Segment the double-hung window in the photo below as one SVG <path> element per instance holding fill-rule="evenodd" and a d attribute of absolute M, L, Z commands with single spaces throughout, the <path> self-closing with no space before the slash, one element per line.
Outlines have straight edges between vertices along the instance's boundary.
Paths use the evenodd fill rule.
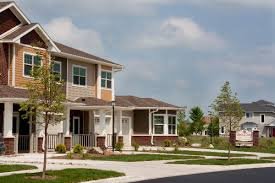
<path fill-rule="evenodd" d="M 55 75 L 56 81 L 60 81 L 61 79 L 61 70 L 62 66 L 61 62 L 55 61 L 53 61 L 52 64 L 53 64 L 52 67 L 52 73 Z"/>
<path fill-rule="evenodd" d="M 34 70 L 40 67 L 41 67 L 41 57 L 37 55 L 36 55 L 25 53 L 24 56 L 24 76 L 32 77 L 31 76 Z"/>
<path fill-rule="evenodd" d="M 164 116 L 154 116 L 154 134 L 164 134 Z"/>
<path fill-rule="evenodd" d="M 86 86 L 87 78 L 87 69 L 85 67 L 77 66 L 73 66 L 73 84 L 75 85 L 82 86 Z"/>
<path fill-rule="evenodd" d="M 176 116 L 168 116 L 168 134 L 176 134 Z"/>
<path fill-rule="evenodd" d="M 106 71 L 102 71 L 101 74 L 101 86 L 102 88 L 111 89 L 112 87 L 112 72 Z"/>
<path fill-rule="evenodd" d="M 261 123 L 264 123 L 265 121 L 265 115 L 263 114 L 260 115 L 261 121 Z"/>

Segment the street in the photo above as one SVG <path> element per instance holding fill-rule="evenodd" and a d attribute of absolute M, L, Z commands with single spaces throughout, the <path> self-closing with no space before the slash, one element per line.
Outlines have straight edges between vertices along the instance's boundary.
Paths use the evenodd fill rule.
<path fill-rule="evenodd" d="M 138 182 L 141 183 L 260 183 L 271 182 L 269 183 L 275 182 L 275 168 L 260 168 L 256 169 L 238 170 L 231 171 L 217 172 L 211 173 L 207 173 L 191 175 L 180 176 L 165 178 L 151 180 L 143 181 Z"/>

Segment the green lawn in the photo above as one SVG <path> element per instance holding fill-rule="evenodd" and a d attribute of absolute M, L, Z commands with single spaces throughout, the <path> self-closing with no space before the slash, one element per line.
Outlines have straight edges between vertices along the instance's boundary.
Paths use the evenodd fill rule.
<path fill-rule="evenodd" d="M 120 155 L 102 156 L 88 156 L 87 159 L 95 160 L 110 161 L 119 161 L 128 162 L 147 161 L 166 160 L 183 159 L 196 159 L 201 158 L 203 157 L 195 156 L 189 156 L 173 155 L 155 154 L 134 154 L 132 155 Z"/>
<path fill-rule="evenodd" d="M 19 165 L 13 164 L 15 165 L 10 165 L 0 164 L 0 173 L 9 172 L 24 170 L 38 169 L 37 168 L 36 166 L 25 165 L 21 165 L 17 164 Z"/>
<path fill-rule="evenodd" d="M 275 157 L 261 157 L 261 159 L 270 160 L 275 160 Z"/>
<path fill-rule="evenodd" d="M 199 159 L 198 160 L 194 160 L 178 161 L 168 163 L 170 164 L 180 164 L 197 165 L 233 165 L 250 164 L 269 163 L 273 163 L 273 161 L 266 160 L 248 159 L 232 159 L 229 161 L 226 159 Z"/>
<path fill-rule="evenodd" d="M 178 154 L 190 155 L 194 155 L 207 156 L 213 156 L 226 157 L 229 155 L 226 153 L 215 152 L 211 152 L 195 151 L 166 151 L 161 153 L 165 153 Z M 231 157 L 239 157 L 250 156 L 254 156 L 256 155 L 248 154 L 243 154 L 231 153 Z"/>
<path fill-rule="evenodd" d="M 40 179 L 34 179 L 34 177 L 37 177 L 41 175 L 41 173 L 24 174 L 20 174 L 7 176 L 0 176 L 0 182 L 19 183 L 75 183 L 94 180 L 109 178 L 114 177 L 125 176 L 123 175 L 125 174 L 112 171 L 108 171 L 92 169 L 64 169 L 66 170 L 50 171 L 47 172 L 47 176 L 51 176 L 53 178 L 44 181 Z"/>

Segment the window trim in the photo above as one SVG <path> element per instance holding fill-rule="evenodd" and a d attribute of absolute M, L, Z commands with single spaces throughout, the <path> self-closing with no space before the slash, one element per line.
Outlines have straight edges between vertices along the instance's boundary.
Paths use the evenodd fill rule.
<path fill-rule="evenodd" d="M 168 114 L 168 119 L 167 123 L 168 122 L 167 126 L 168 130 L 167 128 L 168 135 L 177 135 L 177 115 Z M 172 125 L 175 126 L 175 133 L 174 134 L 170 134 L 169 131 L 169 126 L 172 124 L 169 124 L 169 117 L 175 117 L 175 124 Z"/>
<path fill-rule="evenodd" d="M 165 120 L 166 114 L 153 114 L 153 134 L 156 135 L 166 135 L 165 132 Z M 155 127 L 156 125 L 159 126 L 163 126 L 163 133 L 157 134 L 155 132 Z M 163 124 L 159 124 L 155 124 L 155 117 L 158 117 L 159 116 L 163 117 Z"/>
<path fill-rule="evenodd" d="M 60 77 L 59 81 L 63 80 L 62 79 L 62 62 L 60 61 L 52 60 L 52 63 L 56 64 L 55 63 L 61 64 L 60 65 Z M 52 72 L 54 72 L 53 69 Z"/>
<path fill-rule="evenodd" d="M 266 121 L 265 114 L 260 114 L 260 122 L 263 123 L 267 122 Z M 264 121 L 262 122 L 262 116 L 264 116 Z"/>
<path fill-rule="evenodd" d="M 101 82 L 100 80 L 101 84 L 101 89 L 106 90 L 112 90 L 113 88 L 113 71 L 101 69 Z M 106 82 L 106 87 L 102 87 L 102 79 L 104 79 L 107 83 L 107 81 L 111 81 L 111 88 L 109 88 L 108 89 L 107 84 Z M 111 79 L 103 78 L 102 76 L 102 72 L 111 73 L 111 77 L 112 75 Z"/>
<path fill-rule="evenodd" d="M 33 77 L 31 76 L 25 75 L 25 59 L 25 55 L 31 55 L 32 57 L 32 66 L 31 64 L 32 68 L 33 71 L 34 63 L 34 57 L 36 56 L 40 56 L 34 53 L 28 52 L 23 52 L 23 60 L 22 58 L 23 62 L 23 69 L 22 73 L 23 77 L 31 79 L 33 79 Z M 41 63 L 40 67 L 43 66 L 42 57 L 41 58 Z M 26 64 L 27 65 L 31 66 L 30 65 L 30 64 Z"/>
<path fill-rule="evenodd" d="M 254 113 L 252 112 L 245 112 L 245 118 L 248 119 L 253 118 L 254 117 Z M 247 117 L 247 114 L 251 114 L 251 117 Z"/>
<path fill-rule="evenodd" d="M 221 126 L 220 130 L 220 134 L 225 134 L 225 126 Z M 222 131 L 222 129 L 223 129 L 223 130 Z"/>
<path fill-rule="evenodd" d="M 87 67 L 79 65 L 73 64 L 72 67 L 72 86 L 79 87 L 85 87 L 85 89 L 88 85 L 87 84 L 87 79 L 88 75 L 87 70 L 88 72 Z M 73 72 L 75 67 L 76 67 L 80 68 L 85 69 L 86 73 L 85 71 L 86 74 L 85 79 L 85 85 L 75 84 L 74 83 L 74 73 Z"/>

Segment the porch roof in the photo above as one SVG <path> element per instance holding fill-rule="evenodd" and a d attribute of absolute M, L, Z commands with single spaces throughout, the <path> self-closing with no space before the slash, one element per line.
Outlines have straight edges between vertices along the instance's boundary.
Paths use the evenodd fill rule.
<path fill-rule="evenodd" d="M 28 94 L 27 90 L 18 88 L 11 87 L 6 85 L 0 85 L 0 98 L 19 98 L 24 99 L 28 98 Z"/>
<path fill-rule="evenodd" d="M 275 120 L 270 123 L 264 126 L 269 127 L 275 127 Z"/>

